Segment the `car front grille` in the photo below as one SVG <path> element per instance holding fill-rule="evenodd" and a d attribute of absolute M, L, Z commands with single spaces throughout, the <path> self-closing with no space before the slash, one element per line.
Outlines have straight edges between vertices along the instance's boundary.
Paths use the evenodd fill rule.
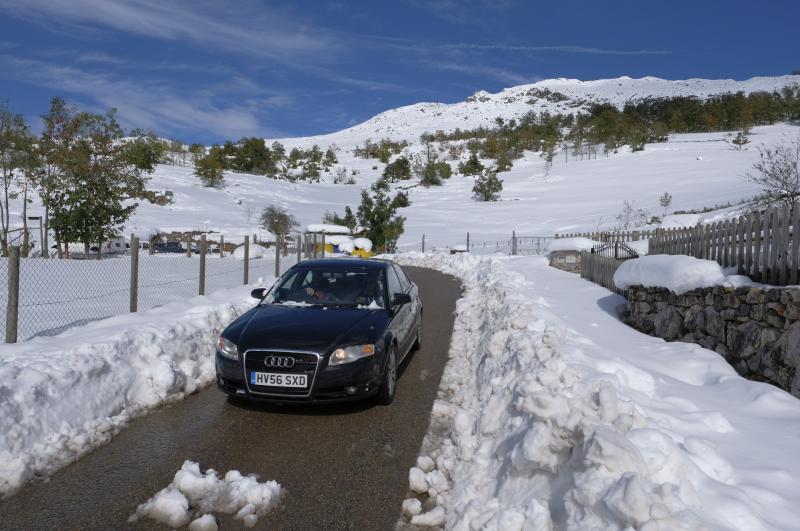
<path fill-rule="evenodd" d="M 295 397 L 308 396 L 311 391 L 319 364 L 320 357 L 317 353 L 277 350 L 248 350 L 244 354 L 245 381 L 251 393 L 274 396 L 286 396 Z M 250 384 L 250 372 L 259 372 L 289 374 L 307 374 L 307 384 L 306 388 L 276 387 Z M 292 367 L 278 366 L 269 366 L 264 361 L 271 357 L 288 358 L 294 362 Z"/>

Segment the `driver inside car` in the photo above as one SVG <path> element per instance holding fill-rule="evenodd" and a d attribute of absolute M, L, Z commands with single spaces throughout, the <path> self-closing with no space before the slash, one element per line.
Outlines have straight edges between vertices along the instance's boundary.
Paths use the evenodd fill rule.
<path fill-rule="evenodd" d="M 328 283 L 321 274 L 314 274 L 309 283 L 305 288 L 306 293 L 314 302 L 331 301 L 336 299 L 331 292 L 328 291 Z"/>

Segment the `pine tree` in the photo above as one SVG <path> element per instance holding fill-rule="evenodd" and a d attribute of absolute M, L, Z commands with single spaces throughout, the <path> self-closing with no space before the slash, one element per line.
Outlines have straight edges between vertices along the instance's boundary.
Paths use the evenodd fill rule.
<path fill-rule="evenodd" d="M 339 162 L 334 151 L 332 147 L 328 147 L 328 148 L 323 158 L 322 162 L 322 166 L 325 171 L 330 171 L 333 166 Z"/>
<path fill-rule="evenodd" d="M 307 181 L 312 182 L 319 182 L 320 178 L 320 169 L 318 163 L 311 159 L 303 165 L 302 172 L 300 178 Z"/>
<path fill-rule="evenodd" d="M 335 211 L 327 211 L 323 217 L 323 222 L 325 223 L 342 226 L 349 228 L 351 232 L 356 228 L 358 222 L 350 207 L 346 205 L 344 216 L 340 217 Z"/>
<path fill-rule="evenodd" d="M 467 162 L 459 164 L 458 169 L 459 173 L 465 176 L 480 175 L 484 170 L 484 166 L 479 160 L 476 153 L 472 153 Z"/>
<path fill-rule="evenodd" d="M 497 199 L 495 195 L 502 191 L 503 186 L 502 185 L 503 181 L 498 178 L 496 169 L 491 168 L 484 171 L 476 180 L 472 191 L 480 200 L 487 201 L 494 201 Z"/>
<path fill-rule="evenodd" d="M 366 228 L 366 235 L 372 242 L 376 250 L 380 252 L 391 252 L 395 249 L 396 243 L 403 232 L 405 217 L 396 215 L 397 207 L 393 205 L 393 200 L 389 198 L 389 183 L 387 179 L 383 178 L 374 182 L 370 189 L 372 194 L 367 189 L 362 190 L 361 203 L 357 211 L 357 217 L 360 225 Z"/>
<path fill-rule="evenodd" d="M 740 151 L 742 150 L 742 147 L 750 142 L 749 137 L 749 130 L 740 130 L 736 135 L 730 142 Z"/>
<path fill-rule="evenodd" d="M 200 180 L 204 186 L 216 188 L 221 186 L 224 182 L 224 178 L 223 171 L 224 167 L 219 157 L 209 153 L 208 155 L 199 157 L 195 164 L 195 169 L 194 173 Z"/>
<path fill-rule="evenodd" d="M 411 165 L 409 160 L 405 157 L 401 156 L 386 166 L 383 173 L 383 178 L 388 179 L 389 182 L 394 182 L 398 180 L 407 180 L 411 178 Z"/>

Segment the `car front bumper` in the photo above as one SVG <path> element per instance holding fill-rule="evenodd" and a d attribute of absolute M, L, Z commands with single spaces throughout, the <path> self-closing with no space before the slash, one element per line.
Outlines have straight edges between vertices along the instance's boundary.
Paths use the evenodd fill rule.
<path fill-rule="evenodd" d="M 308 395 L 294 396 L 281 394 L 279 390 L 272 392 L 258 392 L 251 390 L 246 381 L 246 375 L 242 360 L 233 360 L 216 353 L 216 382 L 219 389 L 227 394 L 243 398 L 275 402 L 300 403 L 333 402 L 357 400 L 371 396 L 377 392 L 381 384 L 382 372 L 378 357 L 374 356 L 342 365 L 328 367 L 326 357 L 320 360 Z"/>

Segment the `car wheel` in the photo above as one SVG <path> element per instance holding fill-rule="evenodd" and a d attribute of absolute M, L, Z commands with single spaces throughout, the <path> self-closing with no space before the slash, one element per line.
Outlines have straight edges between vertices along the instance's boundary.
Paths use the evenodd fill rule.
<path fill-rule="evenodd" d="M 392 403 L 395 397 L 397 373 L 396 368 L 396 349 L 394 345 L 392 345 L 388 353 L 388 357 L 381 386 L 377 396 L 377 401 L 383 405 L 388 405 Z"/>
<path fill-rule="evenodd" d="M 421 348 L 422 336 L 422 315 L 420 314 L 418 327 L 417 328 L 416 338 L 412 347 L 412 350 L 416 351 Z"/>

